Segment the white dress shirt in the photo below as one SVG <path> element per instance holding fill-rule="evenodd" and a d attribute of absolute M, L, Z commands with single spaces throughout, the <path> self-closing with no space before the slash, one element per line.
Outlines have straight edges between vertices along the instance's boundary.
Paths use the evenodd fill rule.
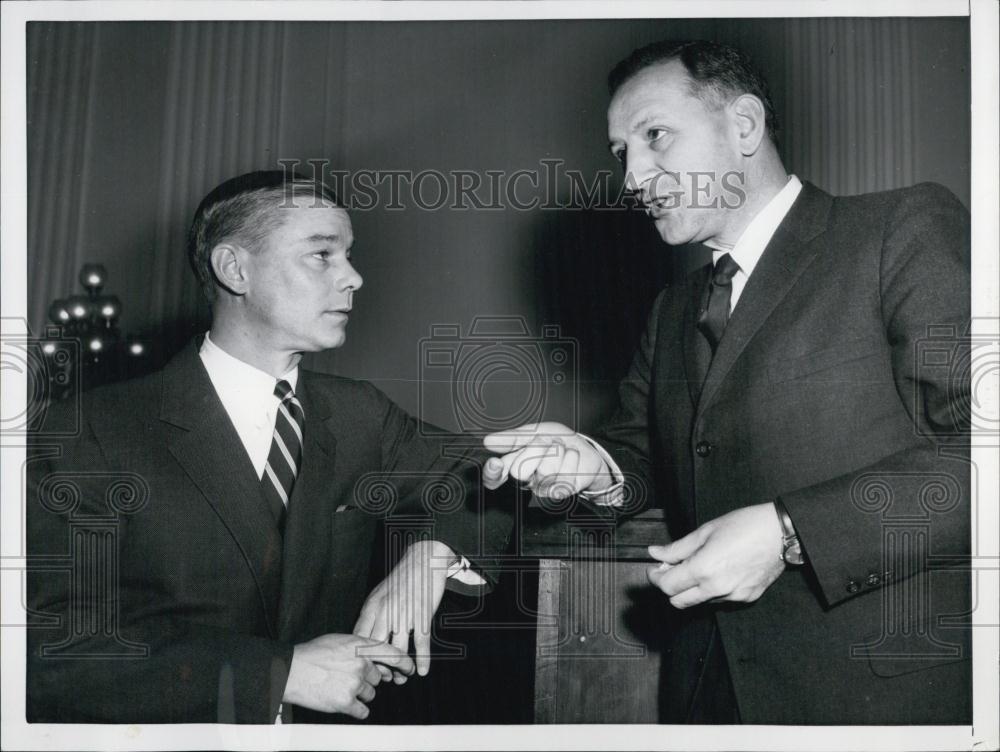
<path fill-rule="evenodd" d="M 727 252 L 738 265 L 739 269 L 732 279 L 730 311 L 734 310 L 747 283 L 768 244 L 794 203 L 802 188 L 801 182 L 795 175 L 791 175 L 786 184 L 751 221 L 732 247 L 708 240 L 704 244 L 713 250 L 713 265 Z M 599 493 L 585 492 L 581 494 L 597 505 L 617 506 L 621 503 L 624 478 L 619 467 L 605 450 L 595 441 L 581 434 L 598 452 L 608 466 L 615 481 L 611 487 Z"/>
<path fill-rule="evenodd" d="M 258 478 L 262 478 L 271 446 L 278 407 L 280 400 L 273 394 L 278 379 L 231 355 L 216 345 L 206 332 L 199 354 L 211 381 L 253 465 Z M 298 377 L 298 365 L 281 377 L 295 390 Z"/>
<path fill-rule="evenodd" d="M 786 184 L 751 221 L 731 248 L 714 241 L 705 241 L 705 245 L 712 249 L 713 264 L 717 263 L 720 257 L 728 252 L 740 268 L 732 279 L 732 289 L 730 303 L 730 311 L 734 310 L 748 280 L 768 244 L 802 189 L 802 184 L 796 176 L 792 175 Z"/>

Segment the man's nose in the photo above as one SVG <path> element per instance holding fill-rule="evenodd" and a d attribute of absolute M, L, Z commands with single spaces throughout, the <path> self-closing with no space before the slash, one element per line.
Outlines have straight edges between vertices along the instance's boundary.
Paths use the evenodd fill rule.
<path fill-rule="evenodd" d="M 652 181 L 662 170 L 655 163 L 649 150 L 635 149 L 629 149 L 626 155 L 625 167 L 626 173 L 626 184 L 629 189 L 643 197 L 645 192 L 649 190 Z"/>
<path fill-rule="evenodd" d="M 363 278 L 352 265 L 348 261 L 346 273 L 343 277 L 340 285 L 343 290 L 357 291 L 363 286 Z"/>

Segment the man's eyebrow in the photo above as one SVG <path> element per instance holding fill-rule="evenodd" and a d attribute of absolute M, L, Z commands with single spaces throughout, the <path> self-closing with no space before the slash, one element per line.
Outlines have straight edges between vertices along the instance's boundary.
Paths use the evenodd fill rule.
<path fill-rule="evenodd" d="M 309 242 L 322 242 L 335 243 L 340 240 L 341 236 L 336 234 L 330 235 L 317 233 L 306 237 L 305 240 Z"/>
<path fill-rule="evenodd" d="M 636 122 L 632 125 L 630 130 L 634 132 L 640 130 L 654 120 L 654 116 L 650 115 L 647 115 Z"/>
<path fill-rule="evenodd" d="M 642 117 L 630 126 L 629 132 L 635 132 L 640 130 L 652 122 L 657 119 L 656 115 L 650 114 Z M 608 149 L 613 152 L 616 145 L 617 145 L 621 142 L 617 140 L 610 140 L 608 143 Z"/>

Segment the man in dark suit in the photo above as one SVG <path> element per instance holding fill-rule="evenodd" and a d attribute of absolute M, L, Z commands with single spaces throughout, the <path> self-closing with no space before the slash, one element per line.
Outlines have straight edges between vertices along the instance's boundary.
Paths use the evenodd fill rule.
<path fill-rule="evenodd" d="M 505 513 L 480 509 L 478 462 L 425 437 L 420 425 L 370 384 L 300 369 L 301 354 L 340 346 L 360 279 L 349 258 L 353 238 L 350 219 L 326 188 L 279 172 L 258 172 L 227 181 L 209 194 L 196 211 L 190 237 L 191 262 L 213 305 L 212 328 L 155 374 L 83 394 L 81 430 L 70 440 L 37 440 L 28 470 L 27 537 L 29 551 L 27 705 L 29 722 L 200 722 L 257 723 L 335 721 L 337 713 L 364 719 L 378 684 L 394 675 L 398 683 L 415 669 L 407 650 L 413 632 L 419 673 L 428 671 L 430 622 L 447 582 L 457 589 L 488 587 L 487 559 L 505 545 L 510 523 Z M 381 522 L 390 530 L 384 548 L 403 557 L 365 603 Z M 72 418 L 64 405 L 49 416 L 48 429 Z M 46 568 L 68 552 L 73 566 Z M 364 633 L 351 634 L 364 604 Z"/>
<path fill-rule="evenodd" d="M 664 656 L 662 719 L 670 722 L 834 724 L 971 723 L 969 543 L 970 513 L 968 343 L 970 308 L 968 213 L 947 190 L 932 184 L 871 195 L 836 198 L 787 174 L 775 148 L 773 112 L 765 83 L 738 50 L 706 42 L 667 42 L 637 50 L 611 72 L 610 144 L 666 244 L 702 243 L 712 249 L 713 263 L 660 293 L 620 395 L 619 411 L 594 441 L 556 423 L 528 426 L 487 438 L 487 446 L 505 456 L 488 461 L 486 481 L 494 487 L 510 474 L 532 485 L 537 495 L 562 498 L 574 492 L 626 513 L 630 498 L 654 497 L 665 509 L 671 543 L 651 547 L 650 579 L 675 606 L 672 645 Z"/>

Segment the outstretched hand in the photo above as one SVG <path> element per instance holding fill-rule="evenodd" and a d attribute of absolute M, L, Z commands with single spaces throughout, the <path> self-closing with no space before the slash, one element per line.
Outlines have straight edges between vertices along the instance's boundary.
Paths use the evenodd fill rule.
<path fill-rule="evenodd" d="M 494 433 L 485 437 L 484 444 L 487 449 L 501 456 L 488 459 L 483 465 L 483 483 L 489 489 L 499 488 L 510 476 L 527 485 L 537 497 L 563 499 L 583 491 L 601 492 L 615 483 L 608 465 L 590 442 L 565 425 L 554 422 L 544 422 L 524 425 L 511 430 Z"/>

